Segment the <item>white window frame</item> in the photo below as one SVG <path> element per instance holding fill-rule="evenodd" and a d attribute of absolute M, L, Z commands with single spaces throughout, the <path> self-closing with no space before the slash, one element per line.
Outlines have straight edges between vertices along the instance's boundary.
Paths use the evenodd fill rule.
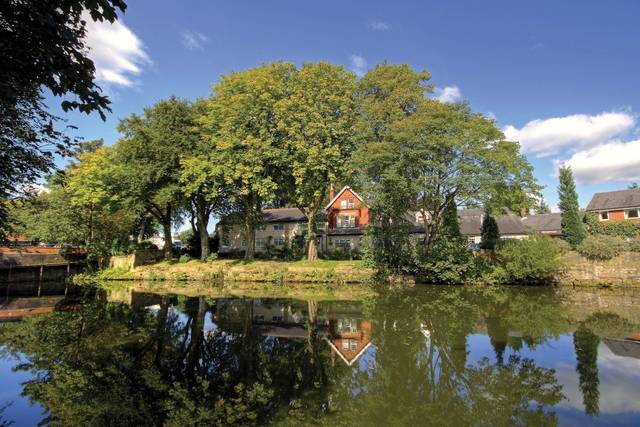
<path fill-rule="evenodd" d="M 350 197 L 348 200 L 348 201 L 347 205 L 349 209 L 354 209 L 355 207 L 355 201 L 353 197 Z"/>
<path fill-rule="evenodd" d="M 640 218 L 640 208 L 633 208 L 635 209 L 631 209 L 625 210 L 625 219 L 636 219 Z M 635 216 L 631 216 L 629 215 L 632 211 L 636 213 L 636 215 Z"/>
<path fill-rule="evenodd" d="M 266 225 L 264 224 L 259 224 L 256 226 L 256 230 L 259 231 L 264 231 L 266 229 Z"/>
<path fill-rule="evenodd" d="M 603 221 L 609 221 L 609 211 L 601 211 L 599 214 L 600 220 Z M 605 219 L 603 215 L 606 215 L 606 217 Z"/>
<path fill-rule="evenodd" d="M 340 209 L 346 209 L 347 207 L 347 201 L 348 200 L 344 199 L 340 201 Z"/>
<path fill-rule="evenodd" d="M 276 231 L 284 231 L 285 227 L 284 224 L 273 224 L 273 230 Z"/>
<path fill-rule="evenodd" d="M 278 247 L 282 247 L 284 246 L 285 240 L 284 238 L 274 238 L 273 240 L 274 246 Z"/>
<path fill-rule="evenodd" d="M 342 214 L 337 216 L 336 220 L 336 224 L 337 228 L 352 228 L 356 227 L 355 223 L 356 219 L 355 215 L 350 215 Z M 344 222 L 344 218 L 348 218 L 347 224 L 345 227 Z"/>
<path fill-rule="evenodd" d="M 255 241 L 255 248 L 265 248 L 266 246 L 266 239 L 258 238 Z"/>

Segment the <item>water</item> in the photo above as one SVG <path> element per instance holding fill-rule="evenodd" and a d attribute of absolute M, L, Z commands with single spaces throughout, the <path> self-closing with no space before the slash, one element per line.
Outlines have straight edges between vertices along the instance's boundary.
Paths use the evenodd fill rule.
<path fill-rule="evenodd" d="M 640 292 L 631 290 L 567 290 L 508 288 L 490 291 L 453 287 L 423 287 L 407 290 L 381 290 L 375 295 L 356 301 L 335 300 L 319 295 L 315 300 L 229 297 L 221 298 L 175 296 L 127 290 L 66 289 L 59 286 L 29 295 L 0 297 L 0 414 L 0 426 L 48 424 L 67 425 L 351 425 L 541 426 L 640 425 L 640 343 L 625 339 L 640 334 Z"/>

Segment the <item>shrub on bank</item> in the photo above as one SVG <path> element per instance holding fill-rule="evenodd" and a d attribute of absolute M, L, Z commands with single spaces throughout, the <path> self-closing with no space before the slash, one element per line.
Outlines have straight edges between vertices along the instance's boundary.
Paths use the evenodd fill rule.
<path fill-rule="evenodd" d="M 623 238 L 634 239 L 640 238 L 640 221 L 599 221 L 597 215 L 597 214 L 590 213 L 586 215 L 586 222 L 587 228 L 592 235 L 600 235 L 615 236 Z"/>
<path fill-rule="evenodd" d="M 614 258 L 624 251 L 628 249 L 628 243 L 621 237 L 605 235 L 592 235 L 587 237 L 577 248 L 577 251 L 582 255 L 591 260 L 609 260 Z"/>
<path fill-rule="evenodd" d="M 536 234 L 522 240 L 509 240 L 501 241 L 495 252 L 493 265 L 489 272 L 484 275 L 485 281 L 489 283 L 504 284 L 541 284 L 553 282 L 562 269 L 563 265 L 560 255 L 562 251 L 562 245 L 550 237 Z"/>

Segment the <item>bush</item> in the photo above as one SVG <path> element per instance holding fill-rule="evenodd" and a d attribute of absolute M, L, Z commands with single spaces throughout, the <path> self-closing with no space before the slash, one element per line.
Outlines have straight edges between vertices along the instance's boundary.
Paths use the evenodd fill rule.
<path fill-rule="evenodd" d="M 473 278 L 476 268 L 473 255 L 468 248 L 464 239 L 454 238 L 439 238 L 431 249 L 429 253 L 425 253 L 422 245 L 417 245 L 414 256 L 413 271 L 417 280 L 424 283 L 445 284 L 462 284 Z"/>
<path fill-rule="evenodd" d="M 640 238 L 635 238 L 637 239 L 631 239 L 628 243 L 628 250 L 632 252 L 640 252 Z"/>
<path fill-rule="evenodd" d="M 208 257 L 207 256 L 207 261 L 210 262 L 211 262 L 218 259 L 218 254 L 216 253 L 210 253 Z"/>
<path fill-rule="evenodd" d="M 616 236 L 626 238 L 640 238 L 640 221 L 599 221 L 597 215 L 597 214 L 590 213 L 586 215 L 586 222 L 589 232 L 594 235 L 601 235 Z"/>
<path fill-rule="evenodd" d="M 604 235 L 593 235 L 584 240 L 577 248 L 578 252 L 587 258 L 593 260 L 610 260 L 617 256 L 622 252 L 626 250 L 628 246 L 626 241 L 620 237 Z"/>
<path fill-rule="evenodd" d="M 501 242 L 496 250 L 494 267 L 492 271 L 485 276 L 486 282 L 506 284 L 510 283 L 519 284 L 542 284 L 554 281 L 557 275 L 561 270 L 563 266 L 560 256 L 562 248 L 558 242 L 547 236 L 539 235 L 531 235 L 528 239 L 518 240 L 506 240 Z"/>
<path fill-rule="evenodd" d="M 179 259 L 179 263 L 186 263 L 192 260 L 192 258 L 191 256 L 187 254 L 182 254 Z"/>

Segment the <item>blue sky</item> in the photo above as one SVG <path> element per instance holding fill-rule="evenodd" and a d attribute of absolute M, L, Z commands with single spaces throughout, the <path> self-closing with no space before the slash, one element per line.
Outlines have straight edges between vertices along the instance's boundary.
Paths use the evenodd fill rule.
<path fill-rule="evenodd" d="M 546 186 L 543 194 L 552 207 L 557 203 L 555 171 L 558 163 L 569 162 L 577 177 L 581 206 L 585 206 L 594 192 L 625 188 L 632 181 L 640 180 L 640 123 L 636 112 L 640 98 L 640 24 L 640 2 L 633 0 L 609 2 L 595 1 L 379 1 L 325 1 L 321 2 L 279 1 L 170 1 L 130 0 L 128 9 L 116 26 L 92 25 L 88 32 L 101 83 L 111 96 L 113 112 L 105 123 L 96 116 L 68 115 L 71 124 L 79 126 L 78 134 L 88 139 L 103 138 L 109 145 L 117 139 L 117 121 L 171 94 L 191 99 L 206 95 L 221 74 L 281 59 L 297 63 L 325 60 L 343 65 L 359 73 L 386 59 L 392 63 L 404 63 L 430 72 L 437 96 L 446 101 L 468 100 L 476 111 L 492 116 L 509 137 L 520 141 L 540 183 Z"/>

